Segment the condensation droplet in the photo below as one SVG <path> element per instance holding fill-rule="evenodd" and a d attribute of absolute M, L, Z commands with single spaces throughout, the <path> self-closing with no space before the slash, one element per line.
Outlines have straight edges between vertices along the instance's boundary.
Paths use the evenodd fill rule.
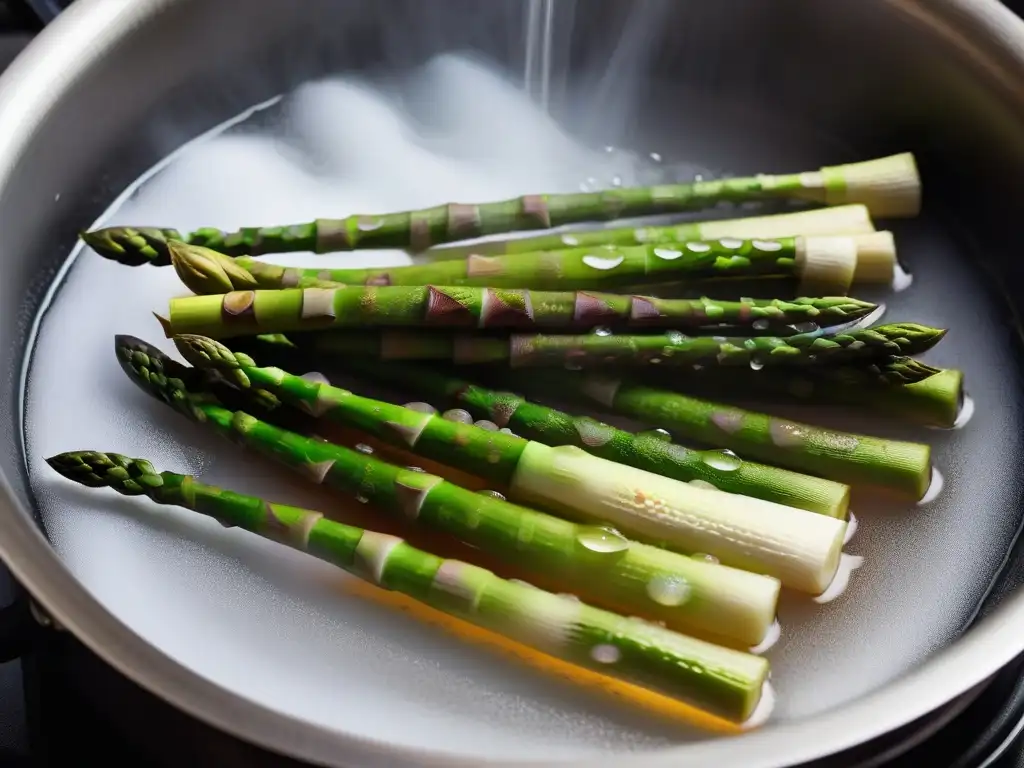
<path fill-rule="evenodd" d="M 765 367 L 764 362 L 756 357 L 752 357 L 749 362 L 749 366 L 752 370 L 757 371 L 761 370 Z"/>
<path fill-rule="evenodd" d="M 742 466 L 742 461 L 730 450 L 712 451 L 701 452 L 701 458 L 704 463 L 713 468 L 722 471 L 734 471 L 738 469 Z"/>
<path fill-rule="evenodd" d="M 477 420 L 472 425 L 476 427 L 488 431 L 492 431 L 497 432 L 499 428 L 494 422 L 487 420 Z"/>
<path fill-rule="evenodd" d="M 384 225 L 384 218 L 374 218 L 363 217 L 358 220 L 357 229 L 361 231 L 373 231 L 380 228 Z"/>
<path fill-rule="evenodd" d="M 597 662 L 603 664 L 613 664 L 617 662 L 621 659 L 621 651 L 616 646 L 609 644 L 600 644 L 595 646 L 591 650 L 591 657 Z"/>
<path fill-rule="evenodd" d="M 715 485 L 711 483 L 701 479 L 695 479 L 688 481 L 688 484 L 694 487 L 701 488 L 707 490 L 719 490 Z"/>
<path fill-rule="evenodd" d="M 731 249 L 737 249 L 743 246 L 743 241 L 735 238 L 723 238 L 719 240 L 719 244 L 724 248 Z"/>
<path fill-rule="evenodd" d="M 606 326 L 598 326 L 593 329 L 592 332 L 595 335 L 603 337 L 611 336 L 613 333 L 612 329 Z"/>
<path fill-rule="evenodd" d="M 411 402 L 405 404 L 404 407 L 410 410 L 422 413 L 433 415 L 437 413 L 437 409 L 425 402 Z"/>
<path fill-rule="evenodd" d="M 657 428 L 637 433 L 637 436 L 650 437 L 654 438 L 667 443 L 670 443 L 672 439 L 671 434 L 666 430 L 661 428 Z"/>
<path fill-rule="evenodd" d="M 663 260 L 671 261 L 679 258 L 683 255 L 682 251 L 674 248 L 660 247 L 655 247 L 653 250 L 654 255 Z"/>
<path fill-rule="evenodd" d="M 576 536 L 577 542 L 586 549 L 597 553 L 608 554 L 622 552 L 629 548 L 629 541 L 616 530 L 606 526 L 581 526 L 578 530 Z"/>
<path fill-rule="evenodd" d="M 687 340 L 684 334 L 678 331 L 669 331 L 665 333 L 666 343 L 670 345 L 681 345 Z"/>
<path fill-rule="evenodd" d="M 773 252 L 780 251 L 783 247 L 780 242 L 772 240 L 753 240 L 752 243 L 753 247 L 760 251 L 769 252 Z"/>
<path fill-rule="evenodd" d="M 463 409 L 451 409 L 446 411 L 442 414 L 442 418 L 448 421 L 465 424 L 472 424 L 474 420 L 471 414 L 467 411 Z"/>
<path fill-rule="evenodd" d="M 653 601 L 661 605 L 670 607 L 682 605 L 688 599 L 691 590 L 688 581 L 676 576 L 657 576 L 647 583 L 647 593 Z"/>
<path fill-rule="evenodd" d="M 369 455 L 374 453 L 374 449 L 370 446 L 363 443 L 359 443 L 355 445 L 355 448 L 358 452 Z"/>
<path fill-rule="evenodd" d="M 591 254 L 587 254 L 582 257 L 582 262 L 586 265 L 596 270 L 605 271 L 613 269 L 619 266 L 624 262 L 625 258 L 621 255 L 616 257 L 604 257 Z"/>
<path fill-rule="evenodd" d="M 579 245 L 579 238 L 569 235 L 563 235 L 561 239 L 562 243 L 567 246 L 573 247 Z"/>
<path fill-rule="evenodd" d="M 703 253 L 711 250 L 710 244 L 698 241 L 685 242 L 686 249 L 696 253 Z"/>

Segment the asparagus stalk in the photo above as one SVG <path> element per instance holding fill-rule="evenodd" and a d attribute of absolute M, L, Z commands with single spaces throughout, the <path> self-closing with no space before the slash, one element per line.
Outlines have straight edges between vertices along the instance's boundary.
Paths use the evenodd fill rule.
<path fill-rule="evenodd" d="M 132 337 L 117 336 L 118 361 L 135 384 L 190 418 L 209 425 L 220 434 L 272 458 L 315 481 L 370 502 L 387 511 L 447 533 L 511 563 L 524 566 L 543 579 L 572 590 L 588 602 L 743 644 L 759 643 L 773 622 L 780 585 L 777 579 L 632 541 L 609 526 L 578 524 L 465 489 L 433 475 L 388 463 L 361 452 L 284 430 L 241 411 L 227 410 L 188 373 L 195 371 L 173 361 L 158 350 Z M 684 594 L 665 597 L 662 586 Z"/>
<path fill-rule="evenodd" d="M 878 305 L 852 298 L 841 297 L 724 301 L 712 299 L 664 299 L 646 296 L 588 292 L 546 292 L 526 290 L 425 285 L 377 287 L 335 287 L 330 295 L 304 292 L 326 289 L 289 289 L 254 292 L 251 319 L 259 323 L 261 333 L 358 327 L 415 327 L 523 329 L 666 328 L 709 329 L 728 328 L 747 329 L 756 334 L 776 330 L 781 335 L 796 333 L 790 326 L 811 323 L 823 327 L 853 323 L 878 310 Z M 176 298 L 171 302 L 171 319 L 210 316 L 213 334 L 220 323 L 233 322 L 235 316 L 226 313 L 226 306 L 242 298 L 228 288 L 230 300 L 221 295 Z M 306 304 L 319 296 L 329 299 L 329 315 L 312 317 Z"/>
<path fill-rule="evenodd" d="M 461 260 L 442 260 L 425 264 L 387 267 L 332 269 L 283 267 L 247 257 L 232 259 L 209 249 L 174 241 L 169 242 L 172 263 L 183 282 L 197 293 L 223 293 L 231 290 L 332 287 L 331 283 L 382 286 L 436 285 L 547 290 L 596 290 L 669 281 L 675 283 L 740 278 L 797 276 L 802 295 L 844 295 L 854 281 L 891 283 L 896 260 L 894 240 L 889 232 L 861 236 L 798 237 L 769 240 L 723 238 L 719 240 L 625 247 L 605 246 L 491 256 L 471 255 Z"/>
<path fill-rule="evenodd" d="M 590 193 L 534 194 L 504 201 L 480 204 L 450 203 L 422 210 L 383 214 L 356 214 L 343 219 L 320 219 L 306 223 L 272 227 L 247 227 L 231 233 L 207 227 L 186 235 L 189 241 L 235 256 L 298 251 L 329 252 L 371 248 L 405 248 L 419 252 L 437 244 L 514 231 L 545 229 L 578 222 L 607 220 L 704 209 L 723 202 L 738 203 L 759 200 L 792 200 L 829 205 L 864 204 L 875 217 L 916 216 L 920 206 L 920 181 L 912 153 L 905 153 L 880 159 L 823 168 L 817 171 L 610 190 Z M 166 239 L 180 235 L 176 231 L 156 228 L 111 227 L 82 234 L 83 239 L 100 254 L 126 264 L 167 263 Z"/>
<path fill-rule="evenodd" d="M 816 594 L 827 588 L 837 568 L 846 522 L 773 503 L 701 488 L 595 457 L 574 446 L 551 447 L 510 435 L 444 419 L 430 413 L 363 398 L 320 381 L 307 381 L 276 368 L 260 370 L 247 355 L 236 355 L 214 340 L 192 336 L 174 338 L 178 348 L 192 364 L 232 374 L 237 385 L 266 389 L 308 411 L 353 426 L 385 441 L 409 447 L 415 452 L 503 484 L 513 497 L 586 521 L 612 524 L 637 538 L 675 551 L 707 553 L 727 565 L 776 577 L 785 585 Z"/>
<path fill-rule="evenodd" d="M 432 250 L 430 255 L 438 259 L 463 258 L 471 254 L 496 255 L 607 245 L 623 246 L 678 243 L 694 240 L 713 240 L 721 238 L 740 238 L 745 239 L 827 235 L 866 235 L 876 231 L 867 209 L 864 205 L 846 205 L 790 213 L 732 219 L 690 222 L 668 226 L 628 227 L 545 234 L 521 238 L 486 241 L 468 245 L 446 246 Z"/>
<path fill-rule="evenodd" d="M 515 393 L 489 389 L 433 368 L 395 364 L 384 365 L 352 359 L 346 362 L 346 370 L 372 382 L 410 388 L 416 395 L 439 405 L 465 410 L 474 417 L 487 420 L 522 437 L 552 446 L 573 445 L 599 457 L 685 482 L 707 483 L 720 490 L 754 497 L 842 519 L 846 517 L 850 489 L 842 484 L 742 460 L 720 451 L 697 451 L 669 442 L 660 434 L 632 434 L 587 417 L 575 416 L 529 401 Z"/>
<path fill-rule="evenodd" d="M 899 357 L 864 367 L 844 366 L 832 368 L 763 371 L 744 376 L 731 373 L 727 376 L 707 369 L 682 381 L 659 377 L 658 381 L 673 389 L 679 386 L 689 393 L 726 393 L 740 397 L 755 393 L 760 397 L 766 396 L 801 402 L 869 408 L 890 417 L 926 426 L 952 428 L 956 422 L 964 401 L 963 372 L 953 369 L 938 369 L 910 358 Z"/>
<path fill-rule="evenodd" d="M 507 363 L 511 368 L 540 367 L 562 367 L 573 369 L 613 366 L 649 367 L 748 366 L 756 370 L 774 366 L 797 367 L 823 366 L 858 361 L 869 361 L 927 351 L 941 340 L 947 331 L 907 322 L 864 329 L 850 329 L 827 337 L 821 329 L 784 338 L 768 336 L 740 337 L 687 336 L 677 331 L 648 335 L 570 335 L 514 334 L 506 337 L 410 330 L 359 331 L 349 330 L 292 335 L 289 341 L 314 356 L 345 357 L 360 355 L 385 360 L 449 360 L 458 364 Z M 205 335 L 222 339 L 260 333 L 256 301 L 272 292 L 249 292 L 247 308 L 239 312 L 239 293 L 209 298 L 238 312 L 230 322 L 208 322 L 209 312 L 180 312 L 180 303 L 172 307 L 171 320 L 158 316 L 168 337 L 183 334 Z M 294 310 L 307 316 L 331 317 L 326 302 L 316 305 L 310 301 Z"/>
<path fill-rule="evenodd" d="M 185 508 L 315 556 L 383 588 L 400 592 L 449 614 L 491 630 L 553 656 L 681 699 L 729 720 L 744 722 L 755 711 L 770 667 L 765 659 L 691 638 L 640 620 L 633 620 L 524 584 L 503 579 L 488 570 L 457 560 L 447 560 L 415 548 L 398 537 L 333 522 L 319 512 L 271 502 L 202 483 L 192 476 L 158 471 L 149 462 L 117 454 L 86 451 L 60 454 L 46 460 L 62 476 L 89 487 L 109 487 L 126 496 L 144 495 L 159 504 Z"/>
<path fill-rule="evenodd" d="M 614 411 L 703 443 L 732 450 L 743 456 L 852 485 L 864 485 L 887 489 L 919 499 L 925 494 L 931 479 L 930 446 L 923 444 L 891 440 L 821 428 L 609 377 L 554 374 L 540 380 L 532 373 L 533 386 L 543 385 L 550 390 L 575 393 Z"/>

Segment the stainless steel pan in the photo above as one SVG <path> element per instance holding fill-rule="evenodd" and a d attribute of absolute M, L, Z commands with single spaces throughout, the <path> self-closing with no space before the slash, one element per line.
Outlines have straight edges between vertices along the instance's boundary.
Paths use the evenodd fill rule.
<path fill-rule="evenodd" d="M 0 340 L 9 364 L 1 386 L 0 554 L 46 612 L 124 674 L 196 717 L 270 749 L 326 765 L 588 765 L 780 767 L 837 754 L 945 706 L 951 712 L 1024 647 L 1024 599 L 1005 566 L 1013 557 L 1022 514 L 1020 336 L 1016 316 L 1024 272 L 1018 252 L 1024 180 L 1024 24 L 993 0 L 812 0 L 556 3 L 555 23 L 575 24 L 552 58 L 567 74 L 552 91 L 553 112 L 589 141 L 651 150 L 721 172 L 798 169 L 910 149 L 918 155 L 927 191 L 923 218 L 894 225 L 915 284 L 890 301 L 890 313 L 954 329 L 929 360 L 965 369 L 977 412 L 965 430 L 929 435 L 947 484 L 941 496 L 927 507 L 905 508 L 870 499 L 857 502 L 862 525 L 853 549 L 866 560 L 843 600 L 812 613 L 795 601 L 783 607 L 784 641 L 772 654 L 780 703 L 773 721 L 756 732 L 727 738 L 695 730 L 534 672 L 450 638 L 366 598 L 340 592 L 315 568 L 224 532 L 169 516 L 139 515 L 118 499 L 73 493 L 47 476 L 39 459 L 57 450 L 96 448 L 158 456 L 180 468 L 207 469 L 222 482 L 268 490 L 281 487 L 122 386 L 96 374 L 114 363 L 109 336 L 121 331 L 156 338 L 145 314 L 171 284 L 155 271 L 121 269 L 74 250 L 75 234 L 105 214 L 111 222 L 130 213 L 110 205 L 134 180 L 194 136 L 313 77 L 386 71 L 396 81 L 445 50 L 476 50 L 514 74 L 524 71 L 524 2 L 304 0 L 78 0 L 0 79 Z M 211 216 L 227 217 L 232 187 L 211 170 Z M 643 54 L 631 79 L 616 79 L 623 42 Z M 73 338 L 64 373 L 52 362 L 59 337 Z M 250 169 L 236 185 L 257 184 L 260 169 Z M 102 287 L 82 288 L 99 270 Z"/>

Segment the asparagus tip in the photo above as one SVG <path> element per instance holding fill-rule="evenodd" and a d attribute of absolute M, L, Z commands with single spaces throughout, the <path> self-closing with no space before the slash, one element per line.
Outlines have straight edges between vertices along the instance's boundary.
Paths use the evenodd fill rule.
<path fill-rule="evenodd" d="M 171 237 L 180 238 L 179 234 L 174 230 L 154 228 L 108 227 L 80 233 L 80 238 L 100 255 L 127 266 L 138 266 L 146 264 L 157 266 L 164 266 L 170 263 L 166 240 Z"/>
<path fill-rule="evenodd" d="M 177 239 L 168 239 L 167 246 L 170 262 L 180 280 L 194 293 L 201 295 L 212 295 L 226 293 L 236 290 L 249 290 L 257 287 L 257 282 L 251 274 L 237 265 L 230 257 L 208 248 L 189 244 Z"/>
<path fill-rule="evenodd" d="M 171 338 L 173 334 L 172 328 L 169 320 L 157 313 L 153 312 L 154 317 L 157 319 L 161 326 L 166 338 Z"/>

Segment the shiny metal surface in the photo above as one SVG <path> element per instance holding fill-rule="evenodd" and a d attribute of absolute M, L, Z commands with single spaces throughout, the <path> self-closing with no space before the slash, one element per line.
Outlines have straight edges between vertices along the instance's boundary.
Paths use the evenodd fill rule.
<path fill-rule="evenodd" d="M 47 29 L 0 82 L 0 245 L 0 342 L 9 362 L 0 393 L 0 460 L 5 488 L 0 517 L 0 556 L 55 618 L 123 673 L 196 716 L 258 744 L 319 763 L 335 765 L 470 765 L 450 755 L 403 751 L 289 718 L 209 683 L 149 646 L 104 610 L 73 578 L 32 521 L 21 446 L 19 366 L 34 316 L 80 225 L 93 219 L 128 182 L 185 139 L 301 79 L 341 66 L 357 66 L 395 52 L 365 27 L 367 3 L 308 1 L 299 15 L 289 0 L 80 0 Z M 733 0 L 679 4 L 671 29 L 701 29 L 701 35 L 663 41 L 654 59 L 660 71 L 721 84 L 751 108 L 782 113 L 863 151 L 912 148 L 928 179 L 927 200 L 955 212 L 1000 286 L 1020 285 L 1024 268 L 1014 249 L 1024 179 L 1024 25 L 997 3 L 986 0 L 863 0 L 829 4 L 792 0 L 754 5 Z M 956 642 L 932 651 L 927 661 L 888 685 L 836 709 L 732 739 L 628 756 L 631 766 L 701 766 L 717 764 L 772 768 L 813 760 L 873 738 L 949 702 L 996 671 L 1024 648 L 1024 595 L 1016 593 Z M 615 2 L 591 3 L 570 57 L 578 69 L 601 54 L 623 6 Z M 394 4 L 393 18 L 428 25 L 435 16 L 473 13 L 473 1 Z M 513 60 L 519 50 L 517 30 L 502 29 L 489 40 L 459 40 L 457 31 L 441 36 L 438 44 L 475 44 Z M 1020 489 L 1003 463 L 993 463 L 992 485 L 1006 486 L 1000 498 L 1011 529 L 1019 514 Z M 430 34 L 420 48 L 404 49 L 399 56 L 408 65 L 430 53 Z M 1019 344 L 1013 322 L 1006 322 L 1006 345 Z M 200 89 L 206 81 L 230 83 L 232 88 Z M 1019 374 L 1010 365 L 1004 375 L 1012 382 Z M 287 43 L 304 39 L 303 54 Z"/>

